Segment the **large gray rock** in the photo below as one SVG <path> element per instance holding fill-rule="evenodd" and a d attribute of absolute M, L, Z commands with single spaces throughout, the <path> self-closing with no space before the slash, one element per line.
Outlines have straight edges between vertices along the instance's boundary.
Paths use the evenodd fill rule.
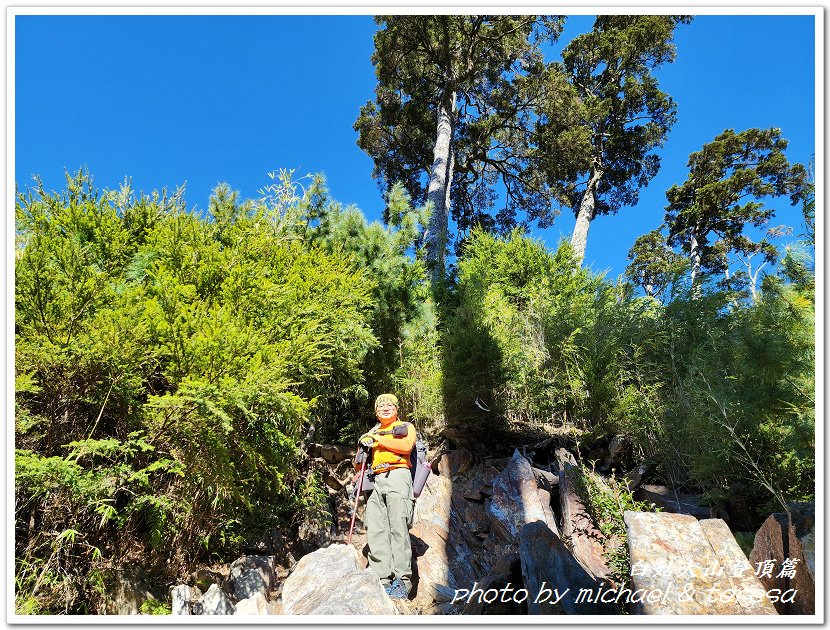
<path fill-rule="evenodd" d="M 276 582 L 274 570 L 274 556 L 252 555 L 247 555 L 239 558 L 232 563 L 229 568 L 228 581 L 234 590 L 236 589 L 236 582 L 248 571 L 252 570 L 260 575 L 265 586 L 265 592 L 272 590 L 276 587 Z M 241 599 L 246 598 L 253 594 L 253 590 L 249 594 L 236 598 Z M 248 582 L 255 581 L 252 577 L 247 577 Z"/>
<path fill-rule="evenodd" d="M 136 567 L 121 568 L 104 572 L 105 598 L 105 610 L 107 614 L 130 615 L 139 614 L 141 605 L 146 601 L 152 599 L 158 599 L 152 588 L 148 575 L 143 569 Z"/>
<path fill-rule="evenodd" d="M 442 455 L 438 462 L 438 474 L 448 477 L 452 479 L 468 470 L 473 462 L 472 454 L 467 449 L 461 448 L 449 452 Z"/>
<path fill-rule="evenodd" d="M 520 533 L 519 553 L 525 589 L 530 593 L 527 599 L 528 613 L 533 615 L 558 614 L 584 615 L 589 614 L 617 614 L 614 604 L 595 603 L 577 600 L 582 589 L 588 589 L 594 592 L 607 585 L 596 579 L 581 566 L 561 540 L 544 522 L 537 521 L 525 525 Z"/>
<path fill-rule="evenodd" d="M 190 586 L 183 584 L 179 584 L 171 589 L 171 615 L 190 615 L 190 602 L 192 593 Z"/>
<path fill-rule="evenodd" d="M 272 613 L 264 594 L 258 592 L 247 599 L 240 600 L 237 604 L 233 615 L 271 615 Z"/>
<path fill-rule="evenodd" d="M 725 522 L 719 519 L 698 520 L 691 515 L 626 511 L 624 517 L 626 525 L 631 564 L 631 612 L 636 614 L 695 615 L 775 615 L 776 611 L 766 596 L 766 590 L 760 582 Z"/>
<path fill-rule="evenodd" d="M 536 521 L 543 521 L 553 532 L 558 533 L 554 515 L 550 505 L 550 493 L 541 492 L 533 469 L 529 461 L 517 449 L 504 470 L 493 481 L 493 495 L 488 507 L 495 531 L 500 532 L 505 543 L 518 543 L 519 535 L 525 524 Z"/>
<path fill-rule="evenodd" d="M 378 578 L 370 569 L 360 569 L 357 551 L 351 546 L 336 544 L 315 551 L 303 557 L 283 584 L 282 595 L 283 613 L 287 615 L 344 615 L 355 614 L 388 615 L 398 614 L 394 604 L 384 591 Z"/>
<path fill-rule="evenodd" d="M 217 584 L 212 584 L 199 600 L 194 604 L 193 611 L 194 615 L 232 615 L 235 609 L 234 605 L 225 593 L 220 588 Z"/>
<path fill-rule="evenodd" d="M 232 582 L 233 593 L 237 601 L 248 599 L 256 594 L 267 595 L 268 589 L 266 584 L 261 574 L 255 569 L 244 569 Z"/>

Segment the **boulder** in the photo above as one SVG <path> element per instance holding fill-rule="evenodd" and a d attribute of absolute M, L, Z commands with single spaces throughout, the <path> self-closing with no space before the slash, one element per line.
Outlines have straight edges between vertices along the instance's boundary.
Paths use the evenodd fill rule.
<path fill-rule="evenodd" d="M 787 516 L 781 512 L 769 516 L 756 534 L 753 547 L 749 559 L 754 569 L 761 568 L 760 579 L 766 589 L 779 589 L 783 591 L 796 588 L 797 592 L 792 602 L 775 602 L 775 607 L 779 614 L 789 614 L 810 615 L 815 614 L 815 580 L 814 573 L 796 526 L 788 524 Z M 794 567 L 795 573 L 791 578 L 781 573 L 786 559 L 795 561 Z M 806 528 L 794 513 L 794 521 Z M 767 572 L 763 571 L 764 563 L 771 569 Z M 809 542 L 809 538 L 805 534 L 804 538 Z"/>
<path fill-rule="evenodd" d="M 337 464 L 345 460 L 350 460 L 354 458 L 356 454 L 356 448 L 351 446 L 324 444 L 312 444 L 310 450 L 311 457 L 319 457 L 329 464 Z"/>
<path fill-rule="evenodd" d="M 282 593 L 283 615 L 350 615 L 354 614 L 387 615 L 397 614 L 397 609 L 382 587 L 379 578 L 369 569 L 360 569 L 357 551 L 351 546 L 336 544 L 315 551 L 303 557 L 283 584 Z"/>
<path fill-rule="evenodd" d="M 533 467 L 533 471 L 536 476 L 539 483 L 540 487 L 552 493 L 558 486 L 559 480 L 558 474 L 539 468 Z"/>
<path fill-rule="evenodd" d="M 550 495 L 540 491 L 533 469 L 528 460 L 516 450 L 504 471 L 493 480 L 493 494 L 488 508 L 494 530 L 501 534 L 502 542 L 517 544 L 521 528 L 527 523 L 539 520 L 548 525 L 552 531 L 558 533 L 554 515 L 550 505 Z"/>
<path fill-rule="evenodd" d="M 253 570 L 260 575 L 267 591 L 273 590 L 276 586 L 276 582 L 274 570 L 275 556 L 250 555 L 239 557 L 230 565 L 229 570 L 228 581 L 233 585 L 247 570 Z M 238 598 L 243 599 L 254 593 Z"/>
<path fill-rule="evenodd" d="M 454 485 L 448 477 L 440 475 L 432 475 L 428 479 L 424 489 L 415 504 L 413 523 L 410 533 L 412 542 L 414 568 L 412 602 L 415 607 L 424 610 L 430 609 L 437 598 L 441 585 L 452 589 L 461 588 L 482 576 L 488 569 L 490 565 L 479 563 L 480 558 L 473 548 L 480 543 L 465 521 L 465 508 L 470 501 L 465 500 L 460 489 L 454 489 Z"/>
<path fill-rule="evenodd" d="M 691 515 L 626 511 L 624 517 L 627 529 L 631 566 L 631 612 L 635 614 L 700 615 L 775 615 L 776 611 L 766 596 L 766 592 L 724 521 L 717 519 L 698 520 Z"/>
<path fill-rule="evenodd" d="M 171 615 L 190 615 L 190 602 L 192 594 L 190 587 L 184 584 L 180 584 L 171 588 Z"/>
<path fill-rule="evenodd" d="M 618 435 L 610 441 L 608 448 L 608 454 L 603 464 L 603 468 L 608 469 L 613 469 L 618 467 L 621 463 L 627 446 L 627 442 L 624 436 Z"/>
<path fill-rule="evenodd" d="M 656 506 L 667 512 L 692 515 L 699 519 L 704 519 L 711 517 L 711 509 L 707 506 L 700 506 L 701 498 L 694 495 L 677 493 L 665 486 L 644 484 L 640 486 L 633 495 L 636 500 L 652 503 Z"/>
<path fill-rule="evenodd" d="M 230 615 L 234 614 L 235 607 L 226 594 L 221 590 L 217 584 L 212 584 L 193 606 L 193 613 L 196 615 Z"/>
<path fill-rule="evenodd" d="M 212 584 L 217 584 L 223 582 L 224 576 L 218 572 L 202 568 L 201 568 L 191 573 L 189 581 L 192 584 L 202 592 L 206 592 Z"/>
<path fill-rule="evenodd" d="M 573 455 L 568 451 L 564 448 L 560 447 L 555 450 L 555 453 L 559 468 L 560 472 L 564 468 L 564 464 L 569 464 L 573 466 L 577 465 L 576 461 Z"/>
<path fill-rule="evenodd" d="M 146 601 L 152 599 L 158 599 L 152 588 L 147 573 L 139 567 L 128 567 L 124 568 L 109 570 L 104 573 L 105 599 L 105 610 L 107 614 L 130 615 L 139 614 L 141 605 Z"/>
<path fill-rule="evenodd" d="M 469 500 L 480 501 L 487 497 L 492 496 L 493 492 L 493 480 L 499 475 L 500 471 L 492 466 L 484 466 L 477 470 L 470 480 L 463 484 L 462 489 L 463 496 Z"/>
<path fill-rule="evenodd" d="M 549 614 L 616 614 L 618 609 L 612 604 L 594 603 L 577 600 L 581 589 L 590 589 L 595 592 L 606 584 L 592 577 L 577 561 L 555 532 L 542 522 L 536 521 L 525 525 L 520 532 L 519 551 L 524 587 L 530 593 L 527 599 L 528 613 L 532 615 Z M 547 590 L 551 591 L 553 595 L 546 597 Z M 562 599 L 557 596 L 564 593 Z"/>
<path fill-rule="evenodd" d="M 592 474 L 583 472 L 582 468 L 563 461 L 559 474 L 559 494 L 562 518 L 562 537 L 570 546 L 577 561 L 594 577 L 601 580 L 608 578 L 612 572 L 608 566 L 605 556 L 605 550 L 611 543 L 596 527 L 579 493 L 583 474 Z"/>
<path fill-rule="evenodd" d="M 262 592 L 258 592 L 250 597 L 239 601 L 233 614 L 236 615 L 272 615 L 265 596 Z"/>
<path fill-rule="evenodd" d="M 257 594 L 266 595 L 269 590 L 261 574 L 255 569 L 244 569 L 238 576 L 233 579 L 232 584 L 233 594 L 237 601 L 245 600 L 252 597 Z"/>
<path fill-rule="evenodd" d="M 628 490 L 632 492 L 641 484 L 644 477 L 649 471 L 651 467 L 651 464 L 647 462 L 639 463 L 634 469 L 626 473 L 624 477 L 627 483 Z"/>
<path fill-rule="evenodd" d="M 438 464 L 438 473 L 443 476 L 453 479 L 468 470 L 473 462 L 472 454 L 466 449 L 460 448 L 444 454 L 440 457 Z"/>

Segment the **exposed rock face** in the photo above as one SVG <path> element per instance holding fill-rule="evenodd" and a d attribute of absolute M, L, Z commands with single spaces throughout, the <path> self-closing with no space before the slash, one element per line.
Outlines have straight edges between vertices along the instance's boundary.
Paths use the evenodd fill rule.
<path fill-rule="evenodd" d="M 622 461 L 627 445 L 625 437 L 617 434 L 610 442 L 608 448 L 608 455 L 603 463 L 603 469 L 608 470 L 619 467 Z"/>
<path fill-rule="evenodd" d="M 139 614 L 141 605 L 146 601 L 152 599 L 157 599 L 151 588 L 147 575 L 143 570 L 135 568 L 125 568 L 108 571 L 105 575 L 104 580 L 106 587 L 106 600 L 105 609 L 107 614 L 130 615 Z"/>
<path fill-rule="evenodd" d="M 633 614 L 740 615 L 773 615 L 777 613 L 766 595 L 766 589 L 756 577 L 752 568 L 725 523 L 719 519 L 698 520 L 690 515 L 626 511 L 625 516 L 632 570 L 631 609 Z"/>
<path fill-rule="evenodd" d="M 494 525 L 498 525 L 502 535 L 503 542 L 517 542 L 521 531 L 525 524 L 536 521 L 542 521 L 554 532 L 558 534 L 558 530 L 550 503 L 550 495 L 540 491 L 533 468 L 528 461 L 516 450 L 505 470 L 493 480 L 493 495 L 488 508 Z"/>
<path fill-rule="evenodd" d="M 413 603 L 422 610 L 429 610 L 439 597 L 441 589 L 463 588 L 467 581 L 473 581 L 482 574 L 480 569 L 473 564 L 474 556 L 467 538 L 474 535 L 467 527 L 464 518 L 465 499 L 461 488 L 455 487 L 449 477 L 444 475 L 432 475 L 428 479 L 423 491 L 416 501 L 412 527 L 410 531 L 415 569 L 413 577 L 414 595 Z M 480 519 L 476 528 L 480 529 L 486 526 Z M 474 516 L 474 507 L 469 515 Z"/>
<path fill-rule="evenodd" d="M 289 615 L 341 615 L 356 614 L 384 615 L 398 614 L 392 601 L 384 591 L 378 578 L 370 569 L 360 569 L 357 551 L 351 546 L 336 544 L 327 548 L 319 549 L 301 559 L 283 585 L 282 594 L 283 613 Z"/>
<path fill-rule="evenodd" d="M 269 556 L 249 555 L 239 558 L 230 565 L 228 578 L 229 590 L 237 600 L 247 599 L 259 591 L 264 595 L 277 586 L 273 567 L 274 558 Z"/>
<path fill-rule="evenodd" d="M 191 588 L 184 584 L 179 584 L 171 589 L 171 615 L 190 615 Z"/>
<path fill-rule="evenodd" d="M 798 590 L 792 602 L 775 602 L 776 609 L 780 614 L 815 615 L 815 586 L 814 569 L 811 569 L 807 553 L 795 525 L 788 525 L 786 514 L 772 514 L 766 520 L 756 535 L 750 559 L 754 570 L 758 568 L 758 563 L 762 563 L 760 579 L 766 589 L 778 589 L 782 592 L 792 589 Z M 788 577 L 783 573 L 784 561 L 788 559 L 795 560 L 793 577 Z M 764 571 L 763 562 L 769 568 L 769 572 Z M 794 520 L 800 525 L 797 513 Z M 806 534 L 803 538 L 809 542 L 810 538 Z"/>
<path fill-rule="evenodd" d="M 237 604 L 233 615 L 270 615 L 272 614 L 265 596 L 263 593 L 258 592 L 247 599 L 240 600 Z"/>
<path fill-rule="evenodd" d="M 230 615 L 234 613 L 235 607 L 228 597 L 220 588 L 217 584 L 212 584 L 202 596 L 194 605 L 193 613 L 197 615 Z"/>
<path fill-rule="evenodd" d="M 608 604 L 577 601 L 581 588 L 596 591 L 605 585 L 587 572 L 577 561 L 555 532 L 542 522 L 536 521 L 525 525 L 520 533 L 520 542 L 519 546 L 521 565 L 525 588 L 529 594 L 527 601 L 528 613 L 533 615 L 548 614 L 614 614 L 618 611 L 613 605 Z M 545 588 L 552 593 L 548 597 Z"/>
<path fill-rule="evenodd" d="M 634 496 L 638 500 L 652 503 L 663 510 L 671 513 L 688 514 L 700 519 L 711 517 L 711 511 L 709 507 L 700 505 L 702 499 L 694 495 L 676 493 L 666 486 L 645 484 L 639 487 Z"/>
<path fill-rule="evenodd" d="M 576 559 L 593 577 L 602 580 L 611 575 L 611 571 L 606 562 L 604 552 L 604 546 L 609 544 L 605 537 L 594 525 L 593 521 L 589 515 L 578 491 L 581 469 L 563 460 L 559 475 L 559 493 L 563 526 L 563 538 L 568 541 Z"/>
<path fill-rule="evenodd" d="M 472 454 L 467 450 L 462 448 L 448 452 L 441 456 L 438 463 L 438 473 L 443 476 L 448 477 L 452 479 L 469 469 L 473 462 Z"/>
<path fill-rule="evenodd" d="M 257 594 L 265 595 L 268 591 L 266 584 L 261 575 L 256 569 L 245 569 L 240 575 L 233 580 L 233 592 L 235 597 L 238 601 L 247 599 Z"/>

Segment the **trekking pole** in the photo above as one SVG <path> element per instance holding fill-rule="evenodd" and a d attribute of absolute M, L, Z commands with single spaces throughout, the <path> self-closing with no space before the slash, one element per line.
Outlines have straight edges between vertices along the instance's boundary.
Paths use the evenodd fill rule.
<path fill-rule="evenodd" d="M 355 493 L 355 498 L 353 508 L 353 512 L 351 520 L 347 543 L 349 546 L 351 543 L 352 535 L 354 527 L 358 503 L 361 491 L 367 459 L 369 458 L 367 453 L 367 457 L 363 460 Z"/>

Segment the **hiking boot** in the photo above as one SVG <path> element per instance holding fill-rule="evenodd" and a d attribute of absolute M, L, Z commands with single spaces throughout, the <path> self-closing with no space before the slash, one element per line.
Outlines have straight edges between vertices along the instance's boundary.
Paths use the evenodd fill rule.
<path fill-rule="evenodd" d="M 408 594 L 406 586 L 398 579 L 395 579 L 391 585 L 391 587 L 387 593 L 391 599 L 408 599 Z"/>

